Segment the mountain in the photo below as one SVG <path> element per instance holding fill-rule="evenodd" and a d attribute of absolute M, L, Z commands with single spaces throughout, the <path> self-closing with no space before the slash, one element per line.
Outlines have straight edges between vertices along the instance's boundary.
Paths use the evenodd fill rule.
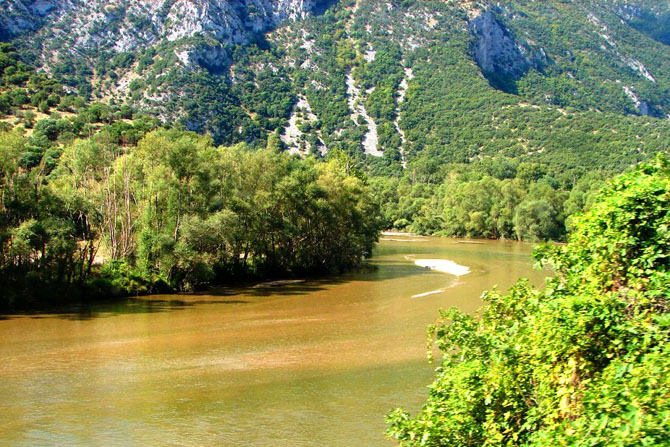
<path fill-rule="evenodd" d="M 670 110 L 670 4 L 656 1 L 570 0 L 488 2 L 484 1 L 347 0 L 333 1 L 264 0 L 92 1 L 20 0 L 0 3 L 0 36 L 17 47 L 22 59 L 83 96 L 117 105 L 128 104 L 170 123 L 180 121 L 188 129 L 212 134 L 217 143 L 245 142 L 262 147 L 270 138 L 292 152 L 324 154 L 333 149 L 343 149 L 376 173 L 396 175 L 409 163 L 431 173 L 443 162 L 470 162 L 493 154 L 559 165 L 568 170 L 591 166 L 620 169 L 667 147 Z"/>
<path fill-rule="evenodd" d="M 117 52 L 124 52 L 143 49 L 156 44 L 161 40 L 173 41 L 200 33 L 224 43 L 248 43 L 248 32 L 263 32 L 284 21 L 304 18 L 320 4 L 317 0 L 243 0 L 237 1 L 205 0 L 183 1 L 175 0 L 153 1 L 132 0 L 114 1 L 96 0 L 92 1 L 68 0 L 63 1 L 47 0 L 17 0 L 12 2 L 2 2 L 2 12 L 3 38 L 10 38 L 37 31 L 46 26 L 54 33 L 65 32 L 71 36 L 65 41 L 74 45 L 66 51 L 87 50 L 96 45 Z M 58 50 L 54 45 L 49 47 Z"/>

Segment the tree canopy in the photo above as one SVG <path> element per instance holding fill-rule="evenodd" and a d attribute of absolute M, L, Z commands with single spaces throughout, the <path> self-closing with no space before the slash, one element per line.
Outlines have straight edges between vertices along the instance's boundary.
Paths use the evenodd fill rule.
<path fill-rule="evenodd" d="M 294 157 L 271 150 L 251 151 L 243 145 L 217 148 L 210 137 L 175 129 L 148 132 L 135 147 L 121 145 L 103 133 L 66 144 L 50 169 L 44 157 L 28 165 L 22 162 L 30 140 L 16 132 L 0 133 L 0 277 L 3 282 L 3 305 L 26 299 L 42 290 L 50 294 L 58 290 L 102 295 L 196 289 L 210 284 L 273 276 L 331 272 L 360 264 L 371 252 L 381 226 L 378 209 L 364 178 L 358 171 L 350 175 L 347 161 L 336 158 L 324 163 Z"/>

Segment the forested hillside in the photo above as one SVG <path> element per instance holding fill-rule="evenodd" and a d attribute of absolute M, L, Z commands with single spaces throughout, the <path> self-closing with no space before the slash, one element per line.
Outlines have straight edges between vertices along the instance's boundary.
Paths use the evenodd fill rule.
<path fill-rule="evenodd" d="M 295 152 L 322 154 L 333 148 L 343 149 L 377 174 L 400 176 L 402 162 L 465 162 L 496 154 L 573 169 L 580 167 L 618 169 L 644 159 L 668 142 L 666 116 L 670 114 L 670 52 L 667 35 L 669 7 L 654 1 L 586 1 L 506 2 L 340 0 L 306 2 L 246 0 L 227 2 L 212 0 L 150 2 L 127 0 L 121 5 L 99 0 L 92 2 L 32 2 L 26 0 L 0 4 L 0 23 L 4 24 L 5 38 L 14 41 L 24 62 L 36 66 L 87 100 L 131 105 L 165 121 L 179 120 L 189 129 L 212 134 L 217 144 L 244 142 L 262 148 L 271 134 L 281 136 L 282 146 Z"/>

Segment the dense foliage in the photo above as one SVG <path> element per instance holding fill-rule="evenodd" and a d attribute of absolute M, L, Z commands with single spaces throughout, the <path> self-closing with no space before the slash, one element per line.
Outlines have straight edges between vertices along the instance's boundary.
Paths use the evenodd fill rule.
<path fill-rule="evenodd" d="M 480 238 L 503 238 L 529 241 L 552 240 L 563 240 L 570 216 L 579 212 L 591 201 L 605 178 L 613 176 L 611 171 L 594 171 L 577 179 L 566 177 L 564 172 L 549 164 L 530 163 L 504 157 L 493 157 L 466 164 L 411 163 L 402 178 L 374 177 L 371 184 L 379 201 L 386 227 L 424 234 Z"/>
<path fill-rule="evenodd" d="M 50 79 L 43 74 L 36 73 L 34 69 L 20 60 L 19 55 L 14 47 L 6 43 L 0 42 L 0 91 L 0 114 L 3 115 L 11 112 L 22 106 L 29 104 L 43 112 L 47 112 L 52 107 L 57 106 L 65 108 L 74 105 L 74 97 L 65 94 L 60 84 Z"/>
<path fill-rule="evenodd" d="M 494 290 L 484 295 L 487 306 L 478 318 L 452 310 L 442 312 L 440 321 L 430 329 L 443 358 L 427 402 L 415 418 L 398 409 L 388 416 L 390 434 L 404 446 L 661 446 L 670 444 L 670 312 L 667 297 L 670 284 L 670 164 L 661 157 L 652 165 L 642 165 L 612 181 L 601 191 L 588 212 L 577 218 L 567 245 L 540 248 L 535 255 L 541 265 L 550 264 L 557 272 L 540 291 L 521 280 L 506 296 Z"/>
<path fill-rule="evenodd" d="M 210 138 L 174 129 L 149 132 L 136 146 L 120 145 L 106 133 L 65 144 L 53 170 L 46 159 L 27 167 L 22 161 L 31 141 L 17 132 L 0 133 L 0 278 L 3 282 L 2 305 L 29 298 L 43 290 L 99 294 L 136 293 L 173 289 L 190 290 L 210 283 L 273 275 L 329 272 L 359 264 L 370 252 L 379 232 L 378 212 L 365 183 L 357 173 L 348 174 L 348 166 L 338 157 L 326 163 L 298 159 L 271 150 L 250 151 L 243 147 L 215 147 Z"/>

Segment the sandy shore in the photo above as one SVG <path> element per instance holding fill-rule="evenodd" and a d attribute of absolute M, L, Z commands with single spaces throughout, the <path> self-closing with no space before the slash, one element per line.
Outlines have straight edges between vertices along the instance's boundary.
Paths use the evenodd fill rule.
<path fill-rule="evenodd" d="M 454 262 L 449 260 L 429 259 L 420 259 L 415 261 L 415 264 L 418 266 L 435 270 L 446 273 L 456 276 L 462 276 L 471 272 L 469 267 L 460 265 Z"/>

